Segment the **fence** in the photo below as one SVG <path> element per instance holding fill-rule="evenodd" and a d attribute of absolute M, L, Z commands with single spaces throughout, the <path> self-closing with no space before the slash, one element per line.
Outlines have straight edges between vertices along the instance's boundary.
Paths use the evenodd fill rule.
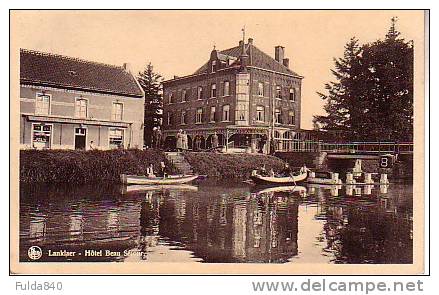
<path fill-rule="evenodd" d="M 307 141 L 284 139 L 277 140 L 276 148 L 278 151 L 301 152 L 330 152 L 335 153 L 339 152 L 342 153 L 346 152 L 353 153 L 374 153 L 381 154 L 385 153 L 398 154 L 409 154 L 413 153 L 413 143 L 411 142 L 398 143 L 394 142 L 360 142 L 338 143 L 330 143 L 319 141 Z"/>

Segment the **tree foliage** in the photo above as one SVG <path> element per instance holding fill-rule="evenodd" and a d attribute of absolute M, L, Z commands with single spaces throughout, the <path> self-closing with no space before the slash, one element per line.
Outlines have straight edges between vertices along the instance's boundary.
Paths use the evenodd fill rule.
<path fill-rule="evenodd" d="M 146 146 L 151 146 L 153 130 L 155 126 L 156 127 L 161 125 L 162 117 L 163 102 L 162 89 L 162 83 L 163 79 L 161 75 L 155 72 L 152 64 L 148 63 L 144 70 L 138 73 L 137 79 L 140 85 L 145 93 L 144 134 L 144 141 Z"/>
<path fill-rule="evenodd" d="M 346 45 L 343 57 L 334 59 L 335 67 L 332 71 L 336 81 L 325 84 L 326 93 L 318 93 L 320 97 L 326 101 L 324 108 L 327 115 L 314 117 L 314 123 L 324 130 L 341 132 L 345 140 L 374 141 L 413 141 L 413 44 L 402 39 L 395 26 L 396 19 L 392 17 L 392 24 L 384 40 L 379 40 L 361 46 L 357 38 L 351 38 Z"/>

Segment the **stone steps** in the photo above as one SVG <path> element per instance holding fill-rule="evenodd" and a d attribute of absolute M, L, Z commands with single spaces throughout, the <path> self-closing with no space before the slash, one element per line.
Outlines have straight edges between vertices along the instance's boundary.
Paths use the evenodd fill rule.
<path fill-rule="evenodd" d="M 188 162 L 186 160 L 183 155 L 177 152 L 168 152 L 164 154 L 169 162 L 170 161 L 180 172 L 180 173 L 187 174 L 192 174 L 194 173 L 192 168 Z"/>

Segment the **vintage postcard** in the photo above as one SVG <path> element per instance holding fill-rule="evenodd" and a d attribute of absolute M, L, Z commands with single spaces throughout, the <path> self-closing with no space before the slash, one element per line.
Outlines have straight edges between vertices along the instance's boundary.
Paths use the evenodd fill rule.
<path fill-rule="evenodd" d="M 10 127 L 11 133 L 10 202 L 11 222 L 10 272 L 14 274 L 371 274 L 424 274 L 425 268 L 424 204 L 428 198 L 424 190 L 424 115 L 428 39 L 429 13 L 422 10 L 25 10 L 10 10 Z"/>

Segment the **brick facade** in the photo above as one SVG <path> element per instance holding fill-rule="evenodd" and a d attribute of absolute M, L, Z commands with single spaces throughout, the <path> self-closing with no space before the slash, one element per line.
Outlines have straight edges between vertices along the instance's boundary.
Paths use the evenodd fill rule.
<path fill-rule="evenodd" d="M 249 39 L 247 44 L 240 42 L 239 46 L 222 51 L 213 50 L 207 63 L 192 75 L 172 79 L 164 82 L 164 93 L 163 132 L 165 137 L 172 138 L 181 129 L 186 131 L 190 137 L 201 136 L 208 146 L 209 136 L 215 132 L 221 135 L 223 144 L 240 134 L 246 135 L 248 141 L 238 140 L 240 145 L 247 144 L 264 134 L 270 137 L 281 139 L 285 138 L 292 139 L 300 129 L 301 103 L 301 82 L 303 77 L 295 73 L 288 68 L 289 60 L 283 58 L 283 48 L 278 61 L 268 56 L 253 45 L 253 40 Z M 202 122 L 196 122 L 197 116 L 197 109 L 203 109 Z M 224 121 L 224 106 L 229 108 L 229 120 Z M 229 87 L 229 95 L 224 95 L 224 86 L 228 81 Z M 210 113 L 213 106 L 217 114 L 212 122 Z M 202 98 L 198 97 L 199 86 L 202 90 Z M 244 79 L 241 86 L 238 86 L 238 79 Z M 182 111 L 186 116 L 186 121 L 182 120 Z M 212 92 L 212 85 L 217 89 Z M 186 91 L 186 99 L 182 98 Z M 276 46 L 276 52 L 280 51 Z"/>

